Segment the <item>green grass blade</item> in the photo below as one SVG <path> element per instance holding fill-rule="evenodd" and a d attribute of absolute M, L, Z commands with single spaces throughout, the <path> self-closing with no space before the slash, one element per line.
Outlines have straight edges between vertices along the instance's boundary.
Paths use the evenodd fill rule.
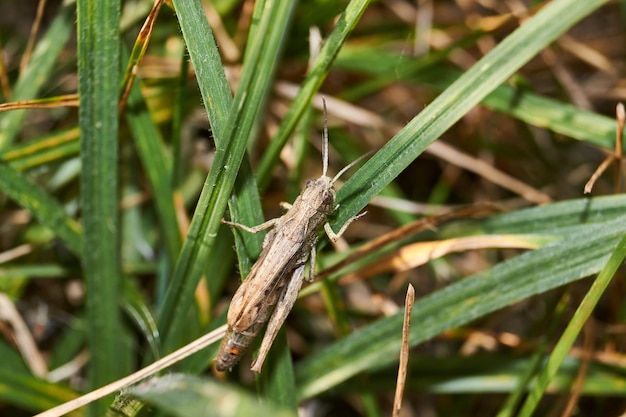
<path fill-rule="evenodd" d="M 172 167 L 171 162 L 167 160 L 160 132 L 149 112 L 137 81 L 135 82 L 130 92 L 127 105 L 126 118 L 133 134 L 136 146 L 152 188 L 152 195 L 154 199 L 169 256 L 172 261 L 176 259 L 182 244 L 177 222 L 174 204 L 171 176 Z"/>
<path fill-rule="evenodd" d="M 13 90 L 11 101 L 28 100 L 36 98 L 41 88 L 48 79 L 50 74 L 54 69 L 54 64 L 74 30 L 75 8 L 73 4 L 63 6 L 46 32 L 37 44 L 33 52 L 32 58 L 27 68 L 20 76 Z M 16 137 L 27 114 L 27 110 L 18 110 L 0 114 L 0 149 L 6 148 Z"/>
<path fill-rule="evenodd" d="M 557 234 L 562 235 L 593 224 L 598 224 L 623 216 L 623 208 L 626 203 L 626 194 L 617 195 L 570 200 L 522 210 L 515 211 L 479 220 L 462 220 L 443 227 L 442 232 L 443 237 L 468 235 L 473 234 L 495 234 L 499 233 L 520 234 Z"/>
<path fill-rule="evenodd" d="M 626 230 L 626 217 L 619 218 L 592 225 L 584 229 L 564 236 L 558 241 L 499 264 L 488 270 L 451 285 L 424 298 L 415 303 L 412 321 L 421 325 L 411 327 L 410 344 L 413 346 L 446 330 L 461 325 L 530 296 L 541 293 L 584 277 L 599 271 L 611 252 Z M 296 367 L 300 399 L 308 398 L 328 389 L 362 371 L 385 366 L 397 360 L 401 336 L 402 316 L 402 312 L 378 321 L 360 330 L 307 358 Z M 567 264 L 561 261 L 567 259 Z"/>
<path fill-rule="evenodd" d="M 79 121 L 81 130 L 81 199 L 84 233 L 83 265 L 86 284 L 86 301 L 88 322 L 88 342 L 90 349 L 89 386 L 95 389 L 122 376 L 119 357 L 125 353 L 120 342 L 121 326 L 121 317 L 118 303 L 120 290 L 120 258 L 119 249 L 120 239 L 118 209 L 118 172 L 117 163 L 118 141 L 118 123 L 117 108 L 120 80 L 120 41 L 119 34 L 120 0 L 107 0 L 97 1 L 79 0 L 77 4 L 79 93 L 80 97 Z M 93 415 L 103 415 L 110 400 L 104 399 L 91 409 Z"/>
<path fill-rule="evenodd" d="M 257 171 L 257 181 L 260 189 L 265 189 L 270 179 L 271 171 L 277 162 L 280 152 L 301 119 L 313 96 L 318 90 L 325 78 L 336 56 L 354 27 L 369 4 L 369 0 L 352 0 L 347 6 L 329 37 L 325 42 L 301 86 L 297 96 L 293 101 L 277 133 L 264 154 Z"/>
<path fill-rule="evenodd" d="M 584 324 L 590 316 L 595 307 L 604 293 L 616 271 L 622 264 L 626 255 L 626 235 L 619 242 L 612 253 L 610 258 L 595 280 L 578 308 L 574 314 L 563 334 L 557 343 L 537 381 L 533 386 L 518 416 L 531 416 L 546 390 L 550 382 L 557 373 L 560 367 L 581 331 Z"/>
<path fill-rule="evenodd" d="M 484 396 L 488 393 L 506 394 L 515 389 L 520 377 L 527 369 L 532 368 L 535 355 L 531 358 L 503 353 L 492 353 L 488 354 L 476 353 L 472 355 L 448 355 L 440 357 L 416 354 L 411 355 L 408 368 L 407 393 L 418 391 L 423 393 L 450 394 L 469 394 L 473 397 Z M 624 398 L 626 394 L 623 389 L 623 372 L 619 365 L 612 365 L 591 361 L 581 393 L 590 396 L 614 396 Z M 389 392 L 395 386 L 398 370 L 390 368 L 366 376 L 349 381 L 333 389 L 333 393 L 350 394 L 357 392 Z M 571 393 L 572 382 L 576 376 L 582 360 L 569 356 L 563 363 L 549 387 L 550 395 Z M 517 408 L 512 408 L 509 415 L 517 416 L 516 412 Z M 526 395 L 526 388 L 521 394 Z M 460 400 L 459 396 L 452 399 Z M 475 413 L 468 412 L 472 417 Z"/>
<path fill-rule="evenodd" d="M 223 136 L 223 126 L 221 122 L 226 119 L 232 99 L 212 33 L 199 2 L 174 1 L 176 12 L 186 45 L 197 76 L 199 86 L 216 141 Z M 186 314 L 186 310 L 180 304 L 180 300 L 185 300 L 186 305 L 190 305 L 191 295 L 202 273 L 202 268 L 198 268 L 199 258 L 208 254 L 208 248 L 197 245 L 197 239 L 201 238 L 198 231 L 201 227 L 197 220 L 191 223 L 190 230 L 180 253 L 162 305 L 159 312 L 159 328 L 166 347 L 178 345 L 173 336 L 169 336 L 170 329 L 178 327 L 174 324 L 181 321 Z M 205 211 L 208 203 L 207 193 L 202 193 L 195 211 L 200 212 Z M 172 349 L 165 348 L 167 353 Z"/>
<path fill-rule="evenodd" d="M 604 0 L 594 0 L 582 2 L 575 0 L 555 0 L 542 9 L 467 71 L 408 124 L 343 185 L 336 195 L 340 207 L 337 213 L 337 224 L 342 224 L 358 212 L 432 143 L 452 125 L 547 45 L 573 25 L 604 3 Z"/>
<path fill-rule="evenodd" d="M 498 87 L 482 101 L 483 105 L 514 117 L 531 125 L 548 129 L 563 135 L 609 149 L 614 149 L 616 123 L 614 118 L 608 117 L 601 114 L 585 110 L 563 102 L 545 97 L 512 85 L 505 84 Z M 462 74 L 459 70 L 444 67 L 424 76 L 415 79 L 416 82 L 425 82 L 442 89 L 446 87 Z"/>
<path fill-rule="evenodd" d="M 209 26 L 200 3 L 186 1 L 174 0 L 174 5 L 184 39 L 195 71 L 198 84 L 215 138 L 223 138 L 224 121 L 226 121 L 232 100 L 230 90 L 212 32 Z"/>

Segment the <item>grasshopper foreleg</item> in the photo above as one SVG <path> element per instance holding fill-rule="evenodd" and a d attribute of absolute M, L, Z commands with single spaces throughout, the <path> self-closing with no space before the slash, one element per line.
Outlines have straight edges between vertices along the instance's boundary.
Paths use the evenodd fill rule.
<path fill-rule="evenodd" d="M 231 222 L 223 219 L 220 221 L 224 224 L 241 229 L 254 234 L 258 233 L 264 230 L 269 229 L 275 226 L 279 219 L 280 218 L 274 218 L 256 226 L 251 227 L 238 223 Z"/>
<path fill-rule="evenodd" d="M 251 370 L 260 374 L 264 362 L 276 336 L 285 321 L 295 302 L 303 282 L 303 278 L 305 265 L 302 265 L 295 269 L 291 278 L 282 292 L 270 319 L 259 350 L 259 354 L 252 365 Z"/>
<path fill-rule="evenodd" d="M 327 235 L 332 242 L 336 242 L 343 234 L 351 223 L 356 220 L 365 215 L 367 212 L 362 213 L 353 217 L 346 221 L 346 222 L 336 234 L 327 221 L 324 225 L 324 229 Z"/>

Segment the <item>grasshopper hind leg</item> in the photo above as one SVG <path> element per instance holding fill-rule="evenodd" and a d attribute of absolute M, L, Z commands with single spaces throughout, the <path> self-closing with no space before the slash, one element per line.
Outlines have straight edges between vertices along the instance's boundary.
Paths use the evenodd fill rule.
<path fill-rule="evenodd" d="M 260 374 L 264 362 L 276 336 L 285 321 L 287 316 L 294 305 L 303 282 L 305 265 L 301 265 L 295 269 L 291 278 L 281 294 L 279 299 L 270 319 L 259 350 L 259 354 L 252 365 L 251 370 Z"/>

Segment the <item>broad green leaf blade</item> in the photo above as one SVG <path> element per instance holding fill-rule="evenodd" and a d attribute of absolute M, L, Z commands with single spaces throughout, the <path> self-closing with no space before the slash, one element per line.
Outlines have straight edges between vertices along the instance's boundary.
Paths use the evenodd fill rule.
<path fill-rule="evenodd" d="M 592 197 L 564 201 L 537 207 L 514 211 L 478 220 L 462 220 L 443 227 L 441 233 L 442 237 L 458 236 L 476 234 L 495 234 L 499 233 L 522 234 L 544 234 L 551 235 L 555 234 L 562 235 L 579 230 L 589 225 L 602 223 L 622 216 L 626 205 L 626 194 L 619 194 L 610 196 Z"/>
<path fill-rule="evenodd" d="M 547 129 L 566 136 L 612 150 L 614 149 L 616 125 L 615 119 L 604 115 L 586 110 L 518 88 L 513 85 L 503 84 L 483 100 L 484 105 L 514 117 L 528 124 Z M 454 74 L 460 75 L 460 72 L 455 70 Z M 440 71 L 441 78 L 444 78 Z M 451 81 L 455 78 L 450 77 Z"/>
<path fill-rule="evenodd" d="M 158 409 L 172 415 L 183 417 L 203 417 L 208 415 L 217 417 L 248 416 L 262 417 L 266 416 L 279 417 L 296 416 L 298 415 L 287 410 L 277 408 L 266 402 L 261 402 L 254 397 L 242 391 L 211 379 L 203 379 L 194 376 L 179 374 L 174 374 L 167 376 L 153 379 L 141 385 L 132 388 L 124 395 L 131 395 L 150 403 Z"/>
<path fill-rule="evenodd" d="M 261 19 L 258 33 L 268 33 L 253 39 L 249 47 L 253 52 L 247 56 L 249 62 L 244 63 L 241 79 L 226 124 L 222 125 L 221 138 L 217 137 L 218 132 L 214 132 L 218 145 L 213 165 L 202 191 L 188 234 L 175 269 L 171 288 L 168 292 L 160 317 L 161 330 L 165 338 L 165 350 L 169 351 L 177 344 L 176 337 L 169 334 L 171 330 L 181 328 L 177 324 L 184 320 L 187 309 L 191 302 L 195 286 L 203 272 L 208 256 L 213 249 L 222 216 L 234 185 L 238 170 L 242 162 L 248 140 L 252 134 L 270 84 L 284 36 L 284 32 L 291 9 L 278 3 L 272 3 L 273 7 L 266 7 Z M 207 59 L 203 56 L 193 57 L 197 45 L 190 43 L 194 38 L 186 38 L 187 44 L 194 66 L 206 65 Z M 247 189 L 248 197 L 256 193 L 254 183 L 250 181 L 252 177 L 248 176 L 243 184 Z M 209 85 L 201 89 L 205 104 L 214 98 L 205 94 L 212 92 Z M 196 20 L 206 22 L 200 8 L 201 18 L 187 16 L 196 24 Z M 249 202 L 246 207 L 261 207 L 259 202 Z M 207 84 L 208 80 L 200 78 L 198 73 L 198 81 L 200 85 Z M 180 15 L 181 26 L 185 25 L 184 15 Z M 223 70 L 214 68 L 213 71 L 219 71 L 223 76 Z M 207 107 L 210 117 L 212 111 Z M 268 43 L 264 44 L 267 35 Z"/>
<path fill-rule="evenodd" d="M 122 376 L 121 361 L 112 359 L 125 354 L 120 342 L 121 328 L 121 316 L 118 303 L 120 282 L 120 261 L 119 246 L 120 238 L 118 210 L 118 121 L 117 108 L 120 80 L 120 39 L 119 35 L 120 0 L 103 0 L 99 1 L 79 0 L 77 4 L 79 93 L 80 99 L 79 120 L 81 131 L 81 199 L 84 233 L 83 265 L 86 284 L 86 299 L 88 322 L 88 343 L 90 351 L 89 387 L 97 388 Z M 93 415 L 101 415 L 110 401 L 105 399 L 90 409 Z"/>
<path fill-rule="evenodd" d="M 226 119 L 232 99 L 212 33 L 199 2 L 173 1 L 181 29 L 195 70 L 198 83 L 216 140 L 223 137 L 223 125 L 218 122 Z M 201 220 L 198 215 L 194 215 L 187 238 L 180 253 L 163 303 L 159 312 L 159 328 L 164 341 L 164 352 L 170 352 L 179 344 L 169 332 L 182 326 L 176 325 L 186 317 L 187 307 L 191 305 L 193 291 L 202 273 L 201 257 L 208 254 L 208 247 L 202 248 L 196 240 L 204 238 L 202 230 L 206 222 Z M 209 199 L 203 191 L 196 207 L 196 213 L 206 212 Z"/>
<path fill-rule="evenodd" d="M 626 217 L 618 218 L 594 225 L 566 236 L 558 241 L 499 264 L 488 270 L 451 285 L 416 302 L 411 321 L 420 324 L 411 326 L 410 344 L 413 346 L 438 334 L 447 329 L 459 326 L 516 302 L 598 272 L 626 230 Z M 300 399 L 310 398 L 363 371 L 388 365 L 397 360 L 401 338 L 402 316 L 402 312 L 378 321 L 365 327 L 345 338 L 303 360 L 296 369 Z"/>
<path fill-rule="evenodd" d="M 340 206 L 337 213 L 337 224 L 342 224 L 358 212 L 402 171 L 423 152 L 428 145 L 433 142 L 453 124 L 552 41 L 581 19 L 603 4 L 605 0 L 592 0 L 583 2 L 576 0 L 555 0 L 547 5 L 474 65 L 409 123 L 344 184 L 337 194 L 337 199 Z"/>

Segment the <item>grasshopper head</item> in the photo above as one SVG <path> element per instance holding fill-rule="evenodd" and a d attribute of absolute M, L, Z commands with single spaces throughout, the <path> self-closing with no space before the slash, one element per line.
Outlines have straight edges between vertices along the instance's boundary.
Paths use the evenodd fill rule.
<path fill-rule="evenodd" d="M 302 201 L 319 212 L 327 214 L 331 213 L 334 209 L 335 201 L 335 190 L 333 189 L 331 179 L 325 176 L 322 177 L 308 180 L 302 193 L 301 196 Z"/>

